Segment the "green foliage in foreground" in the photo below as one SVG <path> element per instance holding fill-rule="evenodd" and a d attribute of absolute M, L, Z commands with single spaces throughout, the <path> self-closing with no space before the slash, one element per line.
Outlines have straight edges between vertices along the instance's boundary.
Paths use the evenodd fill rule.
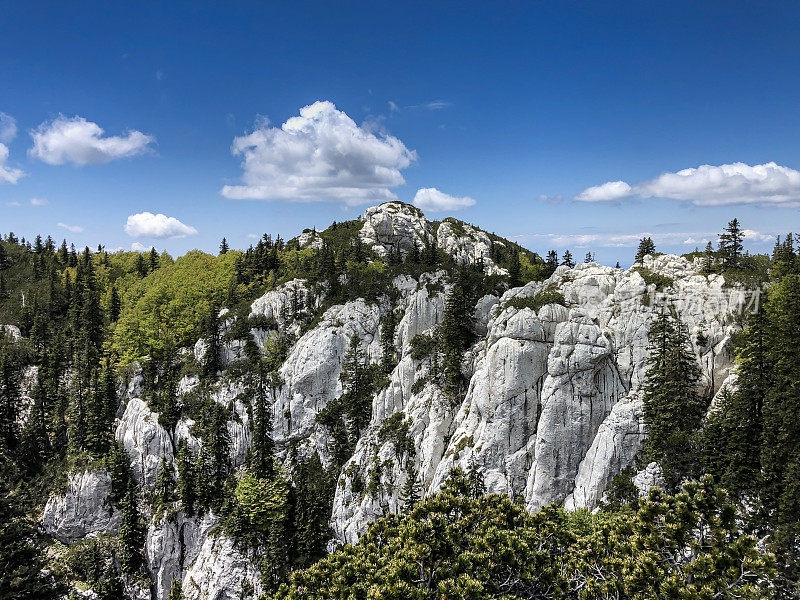
<path fill-rule="evenodd" d="M 409 514 L 387 516 L 374 523 L 358 544 L 345 546 L 304 571 L 293 573 L 290 584 L 281 587 L 274 599 L 426 599 L 443 598 L 480 599 L 489 598 L 518 599 L 595 598 L 746 599 L 767 598 L 773 569 L 771 556 L 758 553 L 754 539 L 738 532 L 733 506 L 709 478 L 686 484 L 681 492 L 672 497 L 655 488 L 649 496 L 619 510 L 592 515 L 584 511 L 570 514 L 552 505 L 532 515 L 505 496 L 491 495 L 474 499 L 469 493 L 469 480 L 461 470 L 454 470 L 443 491 L 418 503 Z"/>

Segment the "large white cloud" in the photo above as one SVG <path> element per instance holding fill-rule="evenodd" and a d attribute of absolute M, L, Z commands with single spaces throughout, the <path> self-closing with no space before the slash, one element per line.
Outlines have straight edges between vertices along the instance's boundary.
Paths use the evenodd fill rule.
<path fill-rule="evenodd" d="M 272 127 L 266 122 L 260 125 L 251 133 L 234 139 L 231 150 L 234 155 L 243 157 L 242 185 L 225 185 L 221 191 L 224 196 L 234 199 L 277 200 L 297 202 L 336 201 L 351 205 L 393 200 L 397 197 L 389 189 L 405 183 L 401 171 L 416 160 L 416 153 L 408 148 L 396 137 L 374 132 L 364 125 L 359 126 L 345 113 L 326 100 L 301 108 L 299 116 L 291 117 L 279 127 Z"/>
<path fill-rule="evenodd" d="M 759 165 L 750 165 L 738 162 L 718 166 L 706 165 L 663 174 L 652 180 L 641 182 L 632 186 L 622 181 L 610 182 L 588 188 L 576 196 L 574 200 L 588 202 L 613 202 L 628 197 L 637 196 L 643 198 L 653 197 L 687 201 L 700 206 L 712 206 L 742 204 L 795 207 L 800 205 L 800 171 L 771 162 Z"/>
<path fill-rule="evenodd" d="M 9 155 L 9 148 L 4 144 L 0 142 L 0 183 L 16 184 L 21 178 L 25 176 L 25 172 L 20 169 L 14 168 L 6 165 Z"/>
<path fill-rule="evenodd" d="M 197 230 L 193 227 L 185 224 L 176 218 L 167 216 L 163 214 L 155 214 L 148 212 L 144 212 L 128 216 L 124 231 L 131 237 L 148 237 L 160 239 L 169 238 L 180 238 L 197 234 Z"/>
<path fill-rule="evenodd" d="M 51 165 L 58 165 L 69 163 L 80 166 L 94 164 L 103 164 L 118 159 L 136 156 L 151 151 L 151 146 L 155 141 L 154 137 L 135 130 L 128 131 L 125 136 L 104 136 L 104 130 L 95 123 L 78 116 L 70 118 L 60 115 L 56 119 L 43 123 L 31 133 L 34 145 L 29 151 L 29 155 Z"/>
<path fill-rule="evenodd" d="M 435 212 L 440 211 L 453 211 L 463 209 L 475 205 L 477 201 L 467 196 L 462 197 L 452 196 L 442 192 L 435 188 L 421 188 L 417 192 L 413 200 L 413 204 L 421 209 Z"/>

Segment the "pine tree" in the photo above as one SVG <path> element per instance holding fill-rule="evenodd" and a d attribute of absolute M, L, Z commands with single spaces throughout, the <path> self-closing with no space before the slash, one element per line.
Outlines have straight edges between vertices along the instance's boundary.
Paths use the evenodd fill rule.
<path fill-rule="evenodd" d="M 521 272 L 521 266 L 519 256 L 519 252 L 512 248 L 508 271 L 509 273 L 509 287 L 512 288 L 518 287 L 522 285 Z"/>
<path fill-rule="evenodd" d="M 652 239 L 648 236 L 641 239 L 635 257 L 635 263 L 643 264 L 643 260 L 645 256 L 650 255 L 654 255 L 656 250 L 655 244 Z"/>
<path fill-rule="evenodd" d="M 554 273 L 556 269 L 559 265 L 559 261 L 557 253 L 555 250 L 548 250 L 547 257 L 545 262 L 546 268 L 545 275 L 548 277 Z"/>
<path fill-rule="evenodd" d="M 97 600 L 118 600 L 124 597 L 124 589 L 120 578 L 114 565 L 114 561 L 112 558 L 107 564 L 104 570 L 96 590 L 97 596 Z"/>
<path fill-rule="evenodd" d="M 643 390 L 644 419 L 648 427 L 648 436 L 645 446 L 646 457 L 661 464 L 668 485 L 674 489 L 683 479 L 699 476 L 699 431 L 707 404 L 697 392 L 700 370 L 695 357 L 690 348 L 687 332 L 680 321 L 674 322 L 663 310 L 650 328 L 650 353 Z"/>
<path fill-rule="evenodd" d="M 486 489 L 484 475 L 478 466 L 473 455 L 470 461 L 466 476 L 469 487 L 469 495 L 474 499 L 480 498 L 486 494 Z"/>
<path fill-rule="evenodd" d="M 176 486 L 176 481 L 173 467 L 170 461 L 164 455 L 159 465 L 154 494 L 156 507 L 167 506 L 176 500 L 175 494 Z"/>
<path fill-rule="evenodd" d="M 331 478 L 325 472 L 317 453 L 299 463 L 295 469 L 294 518 L 293 529 L 295 533 L 295 567 L 304 568 L 309 566 L 325 555 L 327 543 L 331 537 L 329 521 L 332 499 L 332 488 L 328 482 Z"/>
<path fill-rule="evenodd" d="M 769 355 L 769 329 L 764 305 L 749 317 L 747 327 L 741 336 L 744 342 L 737 354 L 738 372 L 737 389 L 723 397 L 721 404 L 711 416 L 704 430 L 706 466 L 709 472 L 713 473 L 721 485 L 738 497 L 747 492 L 753 492 L 761 486 L 761 444 L 763 429 L 763 404 L 772 383 L 772 365 Z"/>
<path fill-rule="evenodd" d="M 248 465 L 251 473 L 261 479 L 272 480 L 275 474 L 274 459 L 274 442 L 272 436 L 272 428 L 271 409 L 268 404 L 267 389 L 270 383 L 265 362 L 260 356 L 257 360 L 256 371 L 250 385 L 253 409 L 252 441 L 248 457 Z"/>
<path fill-rule="evenodd" d="M 121 300 L 118 292 L 116 286 L 112 285 L 110 294 L 109 305 L 109 318 L 110 322 L 115 323 L 119 318 L 121 310 Z"/>
<path fill-rule="evenodd" d="M 719 250 L 723 260 L 723 264 L 724 268 L 738 268 L 743 246 L 742 242 L 743 236 L 738 220 L 736 218 L 729 222 L 724 233 L 719 235 Z"/>
<path fill-rule="evenodd" d="M 585 263 L 586 264 L 594 262 L 594 257 L 593 253 L 589 252 L 587 252 L 585 256 L 584 264 Z"/>
<path fill-rule="evenodd" d="M 151 273 L 155 271 L 159 268 L 159 257 L 158 253 L 155 248 L 156 247 L 151 247 L 148 257 L 148 271 Z"/>
<path fill-rule="evenodd" d="M 406 512 L 410 511 L 417 503 L 421 498 L 421 492 L 416 469 L 410 467 L 408 471 L 402 488 L 401 489 L 399 498 L 403 511 Z"/>
<path fill-rule="evenodd" d="M 793 564 L 794 577 L 800 576 L 800 559 L 797 542 L 800 537 L 800 457 L 796 451 L 800 446 L 800 421 L 797 417 L 800 412 L 800 346 L 797 342 L 797 333 L 800 329 L 800 275 L 788 275 L 771 287 L 766 307 L 768 323 L 766 336 L 769 341 L 770 384 L 763 403 L 763 441 L 761 455 L 764 480 L 763 493 L 765 508 L 775 530 L 775 537 L 781 558 L 787 564 Z"/>
<path fill-rule="evenodd" d="M 220 353 L 221 351 L 221 342 L 219 330 L 220 326 L 219 318 L 220 306 L 215 302 L 210 302 L 204 323 L 204 338 L 207 344 L 203 364 L 203 375 L 215 382 L 221 369 Z"/>
<path fill-rule="evenodd" d="M 122 571 L 129 574 L 139 571 L 143 564 L 142 550 L 145 540 L 145 531 L 142 525 L 138 507 L 135 484 L 131 481 L 121 506 L 121 519 L 119 531 L 120 541 L 120 563 Z"/>
<path fill-rule="evenodd" d="M 223 237 L 219 248 L 219 255 L 223 255 L 227 253 L 229 251 L 229 247 L 227 241 L 225 237 Z"/>
<path fill-rule="evenodd" d="M 390 309 L 386 316 L 381 321 L 380 337 L 382 353 L 381 362 L 382 369 L 385 374 L 391 373 L 397 363 L 396 352 L 394 344 L 394 336 L 397 323 L 397 317 L 393 309 Z"/>
<path fill-rule="evenodd" d="M 194 461 L 185 439 L 181 439 L 178 444 L 177 459 L 177 468 L 178 476 L 177 483 L 178 495 L 183 511 L 190 515 L 194 515 L 196 506 L 197 496 L 196 479 L 194 471 Z"/>
<path fill-rule="evenodd" d="M 575 265 L 571 252 L 566 249 L 563 255 L 561 264 L 566 266 L 572 269 Z"/>

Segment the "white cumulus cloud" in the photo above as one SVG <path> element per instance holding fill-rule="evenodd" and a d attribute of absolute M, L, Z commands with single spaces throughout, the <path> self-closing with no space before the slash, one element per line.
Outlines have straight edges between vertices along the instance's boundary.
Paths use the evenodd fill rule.
<path fill-rule="evenodd" d="M 575 197 L 575 200 L 585 202 L 612 201 L 616 201 L 631 195 L 632 189 L 630 185 L 623 181 L 614 181 L 595 186 L 589 187 Z"/>
<path fill-rule="evenodd" d="M 352 205 L 393 200 L 397 198 L 390 189 L 405 183 L 401 171 L 416 160 L 416 153 L 408 149 L 397 137 L 372 131 L 367 125 L 359 126 L 345 113 L 326 100 L 301 108 L 299 116 L 291 117 L 279 127 L 272 127 L 266 122 L 261 124 L 251 133 L 234 139 L 231 150 L 234 155 L 242 157 L 242 185 L 225 185 L 221 191 L 222 195 L 234 199 L 275 200 L 298 202 L 334 201 Z"/>
<path fill-rule="evenodd" d="M 29 155 L 51 165 L 59 165 L 70 163 L 79 166 L 107 163 L 114 160 L 143 154 L 151 150 L 151 144 L 155 142 L 154 137 L 135 130 L 128 131 L 125 136 L 104 136 L 104 130 L 95 123 L 78 116 L 70 118 L 60 115 L 56 119 L 43 123 L 36 129 L 31 132 L 33 146 L 29 151 Z"/>
<path fill-rule="evenodd" d="M 800 206 L 800 171 L 771 162 L 753 166 L 738 162 L 718 166 L 706 165 L 663 174 L 654 179 L 638 183 L 632 186 L 623 181 L 611 182 L 588 188 L 574 198 L 578 201 L 594 202 L 605 201 L 616 201 L 626 197 L 636 196 L 642 198 L 664 198 L 690 202 L 699 206 L 716 206 L 742 204 L 794 207 Z"/>
<path fill-rule="evenodd" d="M 20 169 L 11 167 L 5 164 L 9 156 L 9 148 L 4 144 L 0 142 L 0 183 L 16 184 L 21 178 L 25 176 L 25 172 Z"/>
<path fill-rule="evenodd" d="M 461 197 L 453 196 L 445 193 L 435 188 L 422 188 L 417 191 L 413 200 L 413 204 L 421 209 L 435 212 L 442 211 L 453 211 L 463 209 L 477 204 L 475 200 L 467 196 Z"/>
<path fill-rule="evenodd" d="M 82 233 L 85 229 L 84 227 L 77 225 L 72 225 L 61 222 L 57 222 L 57 226 L 71 232 L 76 233 Z"/>
<path fill-rule="evenodd" d="M 151 250 L 152 246 L 147 246 L 138 242 L 133 242 L 131 245 L 131 250 L 137 252 L 142 252 L 147 251 L 149 252 Z"/>
<path fill-rule="evenodd" d="M 144 212 L 128 216 L 124 230 L 130 237 L 150 237 L 159 239 L 170 238 L 181 238 L 199 233 L 194 227 L 185 224 L 176 218 L 167 216 L 163 214 L 155 214 L 148 212 Z"/>

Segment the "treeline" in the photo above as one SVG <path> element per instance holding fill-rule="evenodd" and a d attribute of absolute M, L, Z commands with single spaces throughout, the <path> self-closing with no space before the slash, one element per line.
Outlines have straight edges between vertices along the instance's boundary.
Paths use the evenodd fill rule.
<path fill-rule="evenodd" d="M 693 341 L 678 317 L 665 308 L 658 316 L 650 331 L 650 355 L 643 396 L 648 435 L 642 458 L 644 462 L 655 461 L 662 467 L 668 490 L 677 490 L 682 481 L 710 473 L 736 504 L 745 529 L 764 540 L 776 556 L 779 576 L 775 582 L 775 597 L 798 597 L 800 574 L 800 482 L 800 426 L 796 417 L 800 412 L 800 353 L 796 340 L 800 325 L 800 264 L 792 235 L 777 240 L 768 268 L 769 286 L 750 291 L 759 296 L 742 332 L 734 338 L 737 380 L 716 406 L 710 406 L 711 397 L 699 388 L 700 373 L 691 341 L 702 350 L 708 342 L 701 331 Z M 721 264 L 713 267 L 724 275 L 761 277 L 744 261 L 734 221 L 730 222 L 728 238 L 722 236 Z M 616 482 L 617 489 L 633 490 Z"/>

